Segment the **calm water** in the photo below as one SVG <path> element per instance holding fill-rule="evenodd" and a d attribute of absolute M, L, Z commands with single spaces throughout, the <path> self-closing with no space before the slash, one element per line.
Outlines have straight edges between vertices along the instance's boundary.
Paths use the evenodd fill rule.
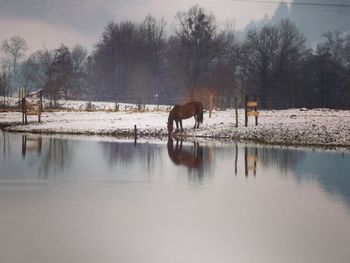
<path fill-rule="evenodd" d="M 69 137 L 55 137 L 0 133 L 0 263 L 121 262 L 133 263 L 194 262 L 350 262 L 350 153 L 345 151 L 316 150 L 260 146 L 252 144 L 245 144 L 202 142 L 190 142 L 162 141 L 135 144 L 131 141 L 109 141 L 105 139 Z"/>

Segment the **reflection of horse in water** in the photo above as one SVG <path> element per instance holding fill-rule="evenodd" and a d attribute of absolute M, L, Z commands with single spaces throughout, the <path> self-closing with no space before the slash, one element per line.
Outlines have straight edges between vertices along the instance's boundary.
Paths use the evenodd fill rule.
<path fill-rule="evenodd" d="M 203 164 L 204 155 L 203 152 L 203 147 L 199 146 L 198 142 L 194 142 L 194 145 L 192 151 L 184 150 L 182 144 L 183 141 L 176 140 L 176 144 L 174 149 L 173 139 L 169 137 L 167 145 L 168 153 L 168 154 L 171 160 L 177 165 L 181 165 L 185 166 L 189 168 L 201 168 Z"/>
<path fill-rule="evenodd" d="M 193 116 L 194 116 L 195 120 L 195 122 L 194 129 L 199 128 L 199 124 L 204 122 L 203 121 L 203 106 L 201 102 L 193 101 L 183 105 L 176 104 L 172 109 L 169 114 L 167 126 L 169 135 L 171 135 L 171 134 L 173 130 L 173 121 L 175 121 L 176 125 L 176 131 L 178 131 L 179 127 L 179 123 L 181 131 L 183 131 L 182 122 L 183 119 L 187 119 Z"/>

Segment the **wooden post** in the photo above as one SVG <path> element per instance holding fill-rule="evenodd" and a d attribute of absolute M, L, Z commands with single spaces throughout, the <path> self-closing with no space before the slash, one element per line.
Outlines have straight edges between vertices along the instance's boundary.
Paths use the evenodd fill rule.
<path fill-rule="evenodd" d="M 135 147 L 137 143 L 137 127 L 138 126 L 134 125 L 134 143 Z"/>
<path fill-rule="evenodd" d="M 38 122 L 41 123 L 41 115 L 43 107 L 42 98 L 42 90 L 40 90 L 39 93 L 39 100 L 40 98 L 39 107 Z"/>
<path fill-rule="evenodd" d="M 27 115 L 27 102 L 25 98 L 24 97 L 23 103 L 24 101 L 24 105 L 25 119 L 25 124 L 28 124 Z"/>
<path fill-rule="evenodd" d="M 249 126 L 248 125 L 248 119 L 247 110 L 248 112 L 247 104 L 249 97 L 250 96 L 246 96 L 245 99 L 245 127 Z"/>
<path fill-rule="evenodd" d="M 258 115 L 255 115 L 255 125 L 258 126 Z M 257 98 L 255 95 L 254 100 L 256 103 L 257 103 Z M 256 104 L 255 108 L 255 112 L 257 112 L 257 104 Z"/>
<path fill-rule="evenodd" d="M 235 98 L 235 112 L 236 122 L 235 126 L 237 129 L 238 125 L 238 100 L 236 96 Z"/>
<path fill-rule="evenodd" d="M 245 175 L 247 178 L 248 174 L 248 153 L 247 146 L 245 146 L 245 151 L 244 155 L 245 163 Z"/>
<path fill-rule="evenodd" d="M 211 118 L 211 116 L 213 108 L 213 96 L 211 93 L 209 96 L 209 118 Z"/>
<path fill-rule="evenodd" d="M 40 155 L 42 151 L 42 137 L 39 137 L 38 140 L 38 154 Z"/>
<path fill-rule="evenodd" d="M 235 175 L 237 175 L 237 169 L 238 155 L 238 146 L 236 142 L 235 149 Z"/>
<path fill-rule="evenodd" d="M 24 125 L 25 117 L 24 118 L 25 112 L 23 100 L 23 97 L 21 100 L 22 115 L 22 125 Z"/>
<path fill-rule="evenodd" d="M 255 176 L 256 176 L 257 164 L 257 159 L 258 155 L 257 148 L 256 146 L 255 151 L 254 166 L 254 173 L 253 171 L 254 175 Z"/>
<path fill-rule="evenodd" d="M 22 122 L 23 126 L 25 124 L 27 124 L 27 120 L 26 107 L 26 100 L 23 96 L 22 101 Z"/>
<path fill-rule="evenodd" d="M 42 94 L 42 90 L 39 91 L 40 106 L 40 111 L 42 111 L 43 107 Z"/>
<path fill-rule="evenodd" d="M 18 97 L 19 101 L 18 99 L 19 104 L 19 108 L 21 108 L 21 88 L 22 87 L 18 86 Z"/>
<path fill-rule="evenodd" d="M 19 86 L 18 89 L 19 106 L 20 109 L 22 106 L 22 100 L 24 97 L 24 87 Z"/>
<path fill-rule="evenodd" d="M 26 142 L 27 140 L 26 135 L 22 135 L 22 157 L 24 158 L 26 154 Z"/>

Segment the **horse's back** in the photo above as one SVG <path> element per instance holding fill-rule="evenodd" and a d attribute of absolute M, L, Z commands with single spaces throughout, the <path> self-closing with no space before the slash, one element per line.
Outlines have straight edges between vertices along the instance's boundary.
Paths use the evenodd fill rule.
<path fill-rule="evenodd" d="M 200 113 L 203 112 L 203 106 L 201 102 L 197 101 L 192 101 L 182 105 L 176 104 L 172 109 L 169 116 L 176 120 L 177 119 L 186 119 L 190 118 L 195 115 Z"/>

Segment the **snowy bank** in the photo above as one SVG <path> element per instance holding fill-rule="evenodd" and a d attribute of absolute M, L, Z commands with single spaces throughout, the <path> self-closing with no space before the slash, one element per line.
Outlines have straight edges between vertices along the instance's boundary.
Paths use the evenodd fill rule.
<path fill-rule="evenodd" d="M 185 131 L 177 136 L 213 138 L 253 141 L 271 144 L 292 145 L 350 146 L 350 111 L 343 111 L 324 109 L 307 110 L 303 109 L 288 109 L 290 110 L 260 111 L 259 125 L 254 127 L 254 118 L 250 118 L 248 127 L 244 127 L 244 111 L 239 109 L 239 127 L 235 128 L 235 115 L 234 110 L 220 111 L 214 111 L 210 119 L 207 111 L 204 115 L 204 124 L 197 130 L 193 130 L 194 118 L 183 121 Z M 0 123 L 13 124 L 4 130 L 15 132 L 26 132 L 52 134 L 75 134 L 98 135 L 129 136 L 134 136 L 134 125 L 137 125 L 138 136 L 167 136 L 166 124 L 168 115 L 166 110 L 161 111 L 138 112 L 126 111 L 117 112 L 109 111 L 72 111 L 44 112 L 42 116 L 42 124 L 37 124 L 35 116 L 29 116 L 29 125 L 18 125 L 22 118 L 21 113 L 11 112 L 0 112 Z"/>

